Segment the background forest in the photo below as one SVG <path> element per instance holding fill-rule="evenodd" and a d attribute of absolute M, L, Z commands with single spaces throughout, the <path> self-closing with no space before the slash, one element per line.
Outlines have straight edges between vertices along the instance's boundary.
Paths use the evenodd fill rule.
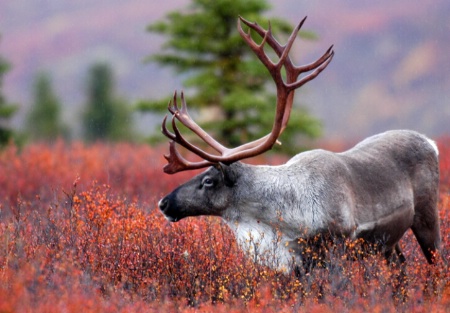
<path fill-rule="evenodd" d="M 450 62 L 448 42 L 450 5 L 446 0 L 418 1 L 358 1 L 358 5 L 327 0 L 320 2 L 283 0 L 269 3 L 271 8 L 263 13 L 262 24 L 270 17 L 277 17 L 294 25 L 305 16 L 309 16 L 304 29 L 316 35 L 317 40 L 300 40 L 294 52 L 297 63 L 308 63 L 334 43 L 336 55 L 325 74 L 298 92 L 297 102 L 322 123 L 322 138 L 337 141 L 357 140 L 374 133 L 393 128 L 413 128 L 434 137 L 449 133 L 450 108 L 448 104 L 450 79 Z M 43 6 L 40 2 L 21 0 L 13 2 L 5 1 L 0 2 L 0 11 L 4 13 L 0 22 L 0 53 L 12 66 L 3 81 L 3 93 L 7 100 L 19 106 L 11 122 L 15 129 L 23 129 L 25 120 L 33 102 L 33 84 L 40 72 L 47 72 L 62 106 L 61 119 L 72 131 L 72 137 L 82 137 L 80 118 L 87 100 L 86 91 L 90 67 L 99 62 L 110 66 L 113 75 L 115 93 L 131 107 L 142 100 L 159 99 L 185 87 L 186 74 L 180 75 L 172 68 L 144 62 L 149 56 L 162 52 L 161 46 L 167 38 L 156 33 L 147 31 L 148 26 L 164 18 L 169 12 L 180 9 L 187 10 L 190 0 L 175 0 L 162 3 L 141 0 L 71 1 L 48 0 Z M 132 118 L 139 134 L 149 135 L 149 131 L 157 128 L 161 118 L 147 114 L 135 114 Z"/>

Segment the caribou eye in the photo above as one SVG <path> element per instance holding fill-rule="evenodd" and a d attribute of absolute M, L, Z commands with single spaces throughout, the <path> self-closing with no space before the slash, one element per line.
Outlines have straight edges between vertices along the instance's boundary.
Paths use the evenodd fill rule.
<path fill-rule="evenodd" d="M 202 186 L 208 187 L 212 187 L 214 185 L 214 181 L 208 176 L 207 176 L 203 178 L 202 182 Z"/>

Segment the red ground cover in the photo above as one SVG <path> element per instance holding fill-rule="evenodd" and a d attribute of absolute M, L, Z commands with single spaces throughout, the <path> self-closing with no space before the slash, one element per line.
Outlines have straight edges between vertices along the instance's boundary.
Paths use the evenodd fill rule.
<path fill-rule="evenodd" d="M 344 247 L 330 247 L 334 254 L 334 265 L 313 272 L 299 279 L 292 275 L 282 275 L 262 266 L 256 265 L 239 251 L 229 230 L 217 217 L 189 218 L 175 224 L 168 223 L 156 207 L 159 198 L 193 175 L 185 172 L 170 177 L 162 172 L 164 148 L 154 148 L 144 145 L 120 144 L 109 145 L 100 143 L 92 145 L 59 142 L 53 145 L 33 144 L 20 149 L 11 145 L 0 152 L 0 312 L 249 312 L 291 312 L 301 310 L 312 312 L 359 312 L 363 311 L 392 312 L 397 310 L 443 312 L 450 307 L 450 269 L 442 261 L 436 266 L 428 266 L 411 232 L 402 239 L 401 244 L 407 258 L 407 276 L 400 284 L 398 280 L 399 269 L 391 268 L 377 255 L 350 261 L 343 250 L 355 249 L 350 241 Z M 450 140 L 444 139 L 439 142 L 441 174 L 440 208 L 443 258 L 448 261 L 450 256 Z"/>

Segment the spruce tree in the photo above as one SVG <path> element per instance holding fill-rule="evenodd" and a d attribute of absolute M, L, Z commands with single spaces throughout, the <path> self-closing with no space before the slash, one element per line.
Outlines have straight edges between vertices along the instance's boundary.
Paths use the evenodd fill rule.
<path fill-rule="evenodd" d="M 128 140 L 132 139 L 132 129 L 131 113 L 125 101 L 119 99 L 115 93 L 114 79 L 112 70 L 109 65 L 102 63 L 97 63 L 90 67 L 87 90 L 87 100 L 86 109 L 83 116 L 84 136 L 85 140 L 90 142 L 101 140 L 111 141 Z"/>
<path fill-rule="evenodd" d="M 27 129 L 29 136 L 32 140 L 49 141 L 53 141 L 59 137 L 67 139 L 68 135 L 68 129 L 61 123 L 61 104 L 58 98 L 53 91 L 51 79 L 47 73 L 39 73 L 36 77 L 33 90 L 33 103 L 27 119 Z"/>
<path fill-rule="evenodd" d="M 164 66 L 170 66 L 185 77 L 184 85 L 187 90 L 187 99 L 188 107 L 201 112 L 198 122 L 206 130 L 227 146 L 236 146 L 263 136 L 270 132 L 273 123 L 276 99 L 272 79 L 265 68 L 242 39 L 237 31 L 237 20 L 240 15 L 251 21 L 256 21 L 264 27 L 268 27 L 267 18 L 261 15 L 269 9 L 268 2 L 259 0 L 193 0 L 189 9 L 170 13 L 165 19 L 152 24 L 148 27 L 149 31 L 166 36 L 167 40 L 161 53 L 151 56 L 150 60 Z M 290 152 L 298 152 L 300 141 L 298 135 L 318 136 L 321 129 L 320 123 L 303 109 L 297 106 L 292 112 L 290 124 L 280 139 L 283 143 L 282 150 Z M 294 27 L 282 19 L 270 18 L 273 32 L 280 40 L 286 39 Z M 140 110 L 161 111 L 166 110 L 169 97 L 162 100 L 140 102 Z M 302 31 L 302 36 L 312 38 L 313 34 Z"/>
<path fill-rule="evenodd" d="M 9 63 L 2 57 L 0 55 L 0 146 L 3 146 L 12 140 L 14 133 L 8 124 L 10 120 L 14 114 L 17 110 L 17 106 L 12 104 L 8 103 L 2 92 L 2 86 L 4 75 L 9 71 L 10 67 Z"/>

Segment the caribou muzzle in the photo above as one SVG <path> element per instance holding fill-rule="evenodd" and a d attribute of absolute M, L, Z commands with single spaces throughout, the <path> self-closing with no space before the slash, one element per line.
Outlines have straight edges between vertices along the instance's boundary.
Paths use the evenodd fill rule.
<path fill-rule="evenodd" d="M 176 204 L 175 200 L 173 199 L 174 197 L 171 193 L 163 198 L 158 202 L 158 206 L 164 215 L 164 216 L 167 220 L 171 222 L 176 222 L 178 221 L 183 217 L 179 215 L 179 211 Z"/>

